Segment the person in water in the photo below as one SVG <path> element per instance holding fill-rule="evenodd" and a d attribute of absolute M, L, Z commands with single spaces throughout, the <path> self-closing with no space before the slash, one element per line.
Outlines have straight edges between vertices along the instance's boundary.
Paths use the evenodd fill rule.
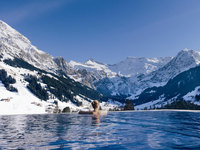
<path fill-rule="evenodd" d="M 93 112 L 89 111 L 89 112 L 84 111 L 80 111 L 79 114 L 93 114 L 93 115 L 98 117 L 98 116 L 107 114 L 107 112 L 103 111 L 100 110 L 100 102 L 98 100 L 94 100 L 94 102 L 93 100 L 91 104 L 94 109 L 94 111 Z"/>
<path fill-rule="evenodd" d="M 96 116 L 100 116 L 101 115 L 100 110 L 100 104 L 98 100 L 95 100 L 91 103 L 93 108 L 94 108 L 93 115 Z"/>

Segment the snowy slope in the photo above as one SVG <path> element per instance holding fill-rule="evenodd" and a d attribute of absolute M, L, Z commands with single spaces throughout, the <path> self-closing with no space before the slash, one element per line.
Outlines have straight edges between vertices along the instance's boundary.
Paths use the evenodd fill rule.
<path fill-rule="evenodd" d="M 151 82 L 154 86 L 158 85 L 162 85 L 166 84 L 166 82 L 173 78 L 182 72 L 194 67 L 198 66 L 200 62 L 200 52 L 194 50 L 190 50 L 187 49 L 180 51 L 171 61 L 162 67 L 155 71 L 151 73 L 146 76 L 141 80 L 139 81 L 144 82 Z"/>
<path fill-rule="evenodd" d="M 185 50 L 180 51 L 174 58 L 162 67 L 150 73 L 145 75 L 139 76 L 137 78 L 133 77 L 130 80 L 130 82 L 134 85 L 135 89 L 134 90 L 135 92 L 130 95 L 133 95 L 129 98 L 133 99 L 137 98 L 140 94 L 143 91 L 148 88 L 153 87 L 158 87 L 166 85 L 169 80 L 172 79 L 178 75 L 183 72 L 199 65 L 200 59 L 200 52 L 193 50 L 183 49 Z"/>
<path fill-rule="evenodd" d="M 51 99 L 48 101 L 50 102 L 41 100 L 31 93 L 29 89 L 27 89 L 27 84 L 28 84 L 24 79 L 24 74 L 29 74 L 37 76 L 37 71 L 31 71 L 26 69 L 13 67 L 9 66 L 2 62 L 0 62 L 0 69 L 4 69 L 7 71 L 8 75 L 10 75 L 16 79 L 16 83 L 13 86 L 17 88 L 18 92 L 11 92 L 6 89 L 2 83 L 0 83 L 0 115 L 4 114 L 8 115 L 9 114 L 35 114 L 48 113 L 47 109 L 52 105 L 51 101 L 53 100 L 57 100 L 58 101 L 58 105 L 61 110 L 66 107 L 70 107 L 72 110 L 76 110 L 79 108 L 73 104 L 69 102 L 69 103 L 62 102 L 57 99 Z M 5 99 L 10 99 L 10 102 L 5 101 Z"/>
<path fill-rule="evenodd" d="M 135 76 L 139 74 L 147 74 L 156 70 L 160 68 L 167 63 L 172 59 L 172 57 L 154 58 L 148 58 L 140 57 L 142 58 L 132 57 L 127 57 L 125 60 L 120 62 L 120 63 L 112 65 L 109 65 L 109 69 L 113 71 L 114 72 L 119 73 L 120 71 L 120 74 L 128 76 Z"/>
<path fill-rule="evenodd" d="M 95 72 L 95 73 L 103 76 L 104 78 L 105 76 L 111 78 L 116 76 L 116 73 L 111 71 L 106 64 L 100 63 L 95 61 L 91 59 L 89 59 L 89 60 L 84 63 L 83 63 L 72 61 L 69 62 L 69 65 L 75 69 L 85 69 L 90 72 Z"/>
<path fill-rule="evenodd" d="M 74 111 L 76 112 L 80 110 L 92 110 L 91 103 L 89 103 L 93 100 L 80 94 L 74 97 L 75 100 L 82 103 L 82 105 L 78 107 L 76 104 L 72 103 L 72 101 L 71 100 L 66 102 L 57 98 L 49 91 L 49 95 L 50 95 L 49 99 L 46 101 L 40 99 L 31 92 L 27 87 L 28 83 L 25 79 L 25 75 L 30 75 L 35 76 L 39 78 L 42 74 L 37 71 L 31 71 L 27 69 L 15 67 L 10 66 L 1 61 L 0 62 L 0 69 L 3 69 L 7 71 L 7 74 L 16 79 L 16 83 L 12 85 L 18 90 L 18 92 L 14 92 L 8 91 L 0 81 L 0 115 L 22 114 L 36 114 L 49 113 L 53 113 L 56 108 L 56 106 L 54 103 L 56 100 L 58 104 L 58 109 L 62 111 L 64 108 L 69 107 L 70 111 Z M 110 108 L 117 108 L 116 104 L 108 102 L 104 102 L 100 105 L 103 109 L 107 110 Z M 40 81 L 39 85 L 40 83 L 44 89 L 47 85 Z M 54 77 L 50 74 L 45 74 L 48 76 L 52 78 L 58 79 Z"/>
<path fill-rule="evenodd" d="M 98 90 L 99 91 L 109 95 L 129 95 L 135 93 L 136 89 L 137 89 L 135 81 L 138 75 L 143 74 L 148 74 L 158 69 L 167 63 L 172 59 L 172 57 L 160 58 L 140 58 L 128 57 L 127 59 L 117 64 L 111 65 L 100 63 L 91 59 L 83 63 L 72 61 L 69 62 L 69 65 L 76 70 L 78 70 L 84 72 L 84 76 L 79 76 L 79 78 L 78 79 L 77 74 L 73 75 L 71 75 L 72 78 L 85 84 L 93 88 Z M 134 81 L 130 78 L 130 77 L 134 77 Z"/>
<path fill-rule="evenodd" d="M 92 89 L 95 89 L 107 95 L 113 95 L 128 96 L 133 99 L 138 98 L 143 91 L 148 88 L 165 86 L 168 82 L 183 72 L 200 65 L 200 52 L 186 49 L 181 51 L 174 57 L 152 58 L 141 58 L 129 57 L 117 64 L 111 65 L 100 63 L 91 59 L 83 63 L 73 61 L 67 62 L 62 57 L 54 58 L 50 55 L 34 47 L 29 40 L 14 29 L 2 21 L 0 21 L 0 69 L 5 69 L 12 77 L 16 79 L 16 82 L 13 86 L 18 89 L 18 93 L 7 91 L 3 84 L 0 82 L 0 101 L 0 110 L 0 114 L 46 113 L 48 109 L 54 100 L 58 101 L 59 108 L 69 107 L 73 110 L 84 109 L 91 109 L 90 101 L 93 101 L 92 97 L 99 98 L 104 96 Z M 50 98 L 46 101 L 42 101 L 27 89 L 27 82 L 25 81 L 24 74 L 28 74 L 38 76 L 38 81 L 44 89 L 48 87 Z M 50 82 L 57 83 L 60 88 L 65 88 L 61 94 L 65 94 L 66 90 L 68 93 L 68 100 L 70 96 L 72 96 L 68 102 L 60 102 L 64 99 L 66 95 L 61 95 L 60 99 L 50 92 L 53 89 L 58 89 L 52 86 L 54 85 L 48 86 L 42 80 L 43 75 L 44 76 L 56 79 L 48 79 L 47 83 Z M 38 68 L 34 71 L 29 68 L 27 68 L 32 66 L 20 67 L 22 68 L 3 63 L 9 59 L 13 60 L 16 58 L 22 59 L 26 62 Z M 163 98 L 161 94 L 161 97 L 148 101 L 148 104 L 138 103 L 143 106 L 137 108 L 145 106 L 159 105 Z M 108 103 L 102 102 L 102 107 L 109 108 L 114 108 L 118 103 L 109 101 Z M 187 100 L 195 97 L 194 93 L 198 93 L 200 91 L 194 89 L 184 96 Z M 82 106 L 78 107 L 72 102 L 81 102 Z M 59 84 L 54 80 L 62 80 Z M 10 102 L 4 101 L 9 98 L 11 98 Z M 152 89 L 149 94 L 154 93 Z M 67 84 L 66 87 L 63 83 Z M 42 71 L 38 71 L 39 68 Z M 72 79 L 68 79 L 69 76 Z M 95 95 L 91 95 L 92 92 Z"/>
<path fill-rule="evenodd" d="M 18 92 L 9 91 L 5 88 L 3 82 L 0 81 L 0 114 L 26 114 L 47 113 L 51 113 L 57 109 L 61 111 L 66 107 L 70 107 L 70 111 L 76 111 L 84 109 L 90 105 L 91 98 L 102 97 L 102 95 L 96 91 L 75 81 L 70 79 L 67 75 L 72 75 L 72 77 L 78 76 L 83 77 L 84 74 L 78 72 L 68 65 L 68 64 L 62 57 L 54 58 L 48 54 L 40 50 L 33 46 L 29 40 L 14 29 L 2 21 L 0 21 L 0 70 L 6 70 L 7 74 L 17 81 L 12 86 L 16 88 Z M 46 101 L 39 99 L 37 94 L 35 95 L 26 87 L 31 84 L 33 92 L 36 89 L 35 93 L 44 94 L 42 91 L 37 90 L 37 86 L 40 85 L 44 93 L 44 89 L 47 92 L 48 96 Z M 31 76 L 36 77 L 34 82 L 37 82 L 37 85 L 26 80 L 27 76 L 29 79 Z M 75 102 L 83 103 L 79 108 Z M 63 95 L 57 94 L 54 90 L 58 89 L 62 90 L 57 92 Z M 54 104 L 55 100 L 59 105 Z M 57 87 L 54 85 L 56 83 Z"/>
<path fill-rule="evenodd" d="M 200 71 L 200 66 L 196 66 L 196 67 L 190 69 L 179 74 L 172 79 L 169 80 L 166 85 L 157 87 L 153 87 L 145 89 L 134 101 L 136 105 L 140 105 L 145 106 L 146 103 L 151 104 L 151 106 L 163 103 L 163 105 L 167 103 L 168 102 L 172 102 L 175 100 L 185 100 L 194 102 L 198 104 L 199 106 L 200 94 L 200 88 L 199 90 L 200 84 L 200 75 L 199 77 Z"/>
<path fill-rule="evenodd" d="M 126 63 L 122 63 L 121 66 L 124 70 L 128 72 L 128 68 L 138 68 L 138 71 L 137 69 L 133 69 L 132 72 L 137 71 L 135 74 L 129 77 L 117 74 L 114 78 L 104 78 L 95 83 L 95 87 L 100 91 L 107 94 L 118 95 L 129 95 L 130 100 L 131 99 L 135 99 L 138 95 L 139 96 L 141 92 L 148 88 L 155 86 L 157 87 L 162 86 L 164 86 L 168 81 L 176 76 L 181 73 L 191 68 L 198 66 L 200 61 L 200 52 L 194 50 L 190 50 L 186 49 L 181 51 L 173 58 L 172 57 L 163 59 L 162 64 L 161 62 L 159 66 L 157 63 L 157 69 L 153 71 L 148 73 L 148 70 L 145 70 L 145 73 L 143 68 L 145 65 L 144 60 L 149 61 L 151 60 L 143 58 L 139 59 L 133 58 L 128 58 L 131 60 L 127 60 L 124 62 L 130 62 L 130 64 Z M 137 65 L 130 66 L 131 62 L 133 62 Z M 158 59 L 153 59 L 152 62 L 160 62 L 158 61 L 154 61 Z M 144 72 L 143 73 L 145 74 L 138 74 L 140 73 Z M 169 61 L 164 61 L 165 60 L 171 60 Z M 137 60 L 142 60 L 140 61 Z"/>
<path fill-rule="evenodd" d="M 122 61 L 119 63 L 111 65 L 109 65 L 97 62 L 91 59 L 83 63 L 72 61 L 69 62 L 69 65 L 74 68 L 77 69 L 85 69 L 89 71 L 102 71 L 106 73 L 107 75 L 107 77 L 114 77 L 118 74 L 122 75 L 123 76 L 135 76 L 139 74 L 147 74 L 156 70 L 160 68 L 169 62 L 172 58 L 173 57 L 154 58 L 146 58 L 142 57 L 142 58 L 131 57 L 127 57 L 124 61 Z"/>
<path fill-rule="evenodd" d="M 109 65 L 97 62 L 93 60 L 89 60 L 84 63 L 80 63 L 72 61 L 69 62 L 69 65 L 76 70 L 86 70 L 85 77 L 94 77 L 90 80 L 87 80 L 91 83 L 89 85 L 94 88 L 104 93 L 114 95 L 133 95 L 129 98 L 134 98 L 144 90 L 147 88 L 155 86 L 161 86 L 165 85 L 168 81 L 182 72 L 199 65 L 200 59 L 200 52 L 186 49 L 179 52 L 175 57 L 151 58 L 141 58 L 129 57 L 125 60 L 113 65 Z M 84 83 L 81 79 L 85 78 L 81 75 L 78 81 Z M 90 75 L 87 74 L 90 73 Z"/>
<path fill-rule="evenodd" d="M 53 60 L 53 57 L 46 53 L 37 49 L 35 46 L 33 46 L 29 40 L 17 31 L 16 30 L 12 28 L 4 22 L 0 20 L 0 53 L 4 58 L 5 59 L 10 58 L 12 59 L 14 57 L 21 58 L 28 62 L 29 63 L 41 68 L 42 69 L 50 71 L 55 71 L 57 68 L 57 66 Z"/>

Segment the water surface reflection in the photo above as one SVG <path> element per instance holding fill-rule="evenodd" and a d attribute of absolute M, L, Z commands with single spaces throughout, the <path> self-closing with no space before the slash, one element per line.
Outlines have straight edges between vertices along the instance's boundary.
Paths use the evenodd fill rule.
<path fill-rule="evenodd" d="M 66 114 L 31 115 L 1 116 L 0 117 L 0 149 L 200 149 L 200 113 L 184 112 L 113 112 L 98 119 L 90 115 Z"/>

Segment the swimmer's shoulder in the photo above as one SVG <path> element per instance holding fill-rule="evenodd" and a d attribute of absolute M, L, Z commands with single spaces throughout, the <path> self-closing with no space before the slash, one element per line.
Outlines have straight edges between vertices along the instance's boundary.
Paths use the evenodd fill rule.
<path fill-rule="evenodd" d="M 101 110 L 100 113 L 100 115 L 107 115 L 108 113 L 109 112 L 105 110 Z"/>
<path fill-rule="evenodd" d="M 100 116 L 107 115 L 107 111 L 103 110 L 101 110 L 97 112 L 93 112 L 93 115 L 99 115 Z"/>

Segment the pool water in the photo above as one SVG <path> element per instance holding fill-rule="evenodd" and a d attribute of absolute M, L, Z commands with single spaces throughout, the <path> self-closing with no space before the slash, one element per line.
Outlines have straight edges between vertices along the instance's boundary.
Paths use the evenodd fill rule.
<path fill-rule="evenodd" d="M 111 112 L 107 115 L 102 117 L 99 119 L 95 118 L 91 115 L 67 114 L 57 114 L 35 115 L 24 115 L 0 116 L 0 149 L 29 149 L 27 150 L 36 149 L 70 149 L 74 150 L 93 149 L 101 150 L 106 149 L 156 149 L 200 149 L 200 113 L 196 112 L 187 112 L 165 111 L 146 111 L 140 112 L 134 111 L 136 112 Z"/>

